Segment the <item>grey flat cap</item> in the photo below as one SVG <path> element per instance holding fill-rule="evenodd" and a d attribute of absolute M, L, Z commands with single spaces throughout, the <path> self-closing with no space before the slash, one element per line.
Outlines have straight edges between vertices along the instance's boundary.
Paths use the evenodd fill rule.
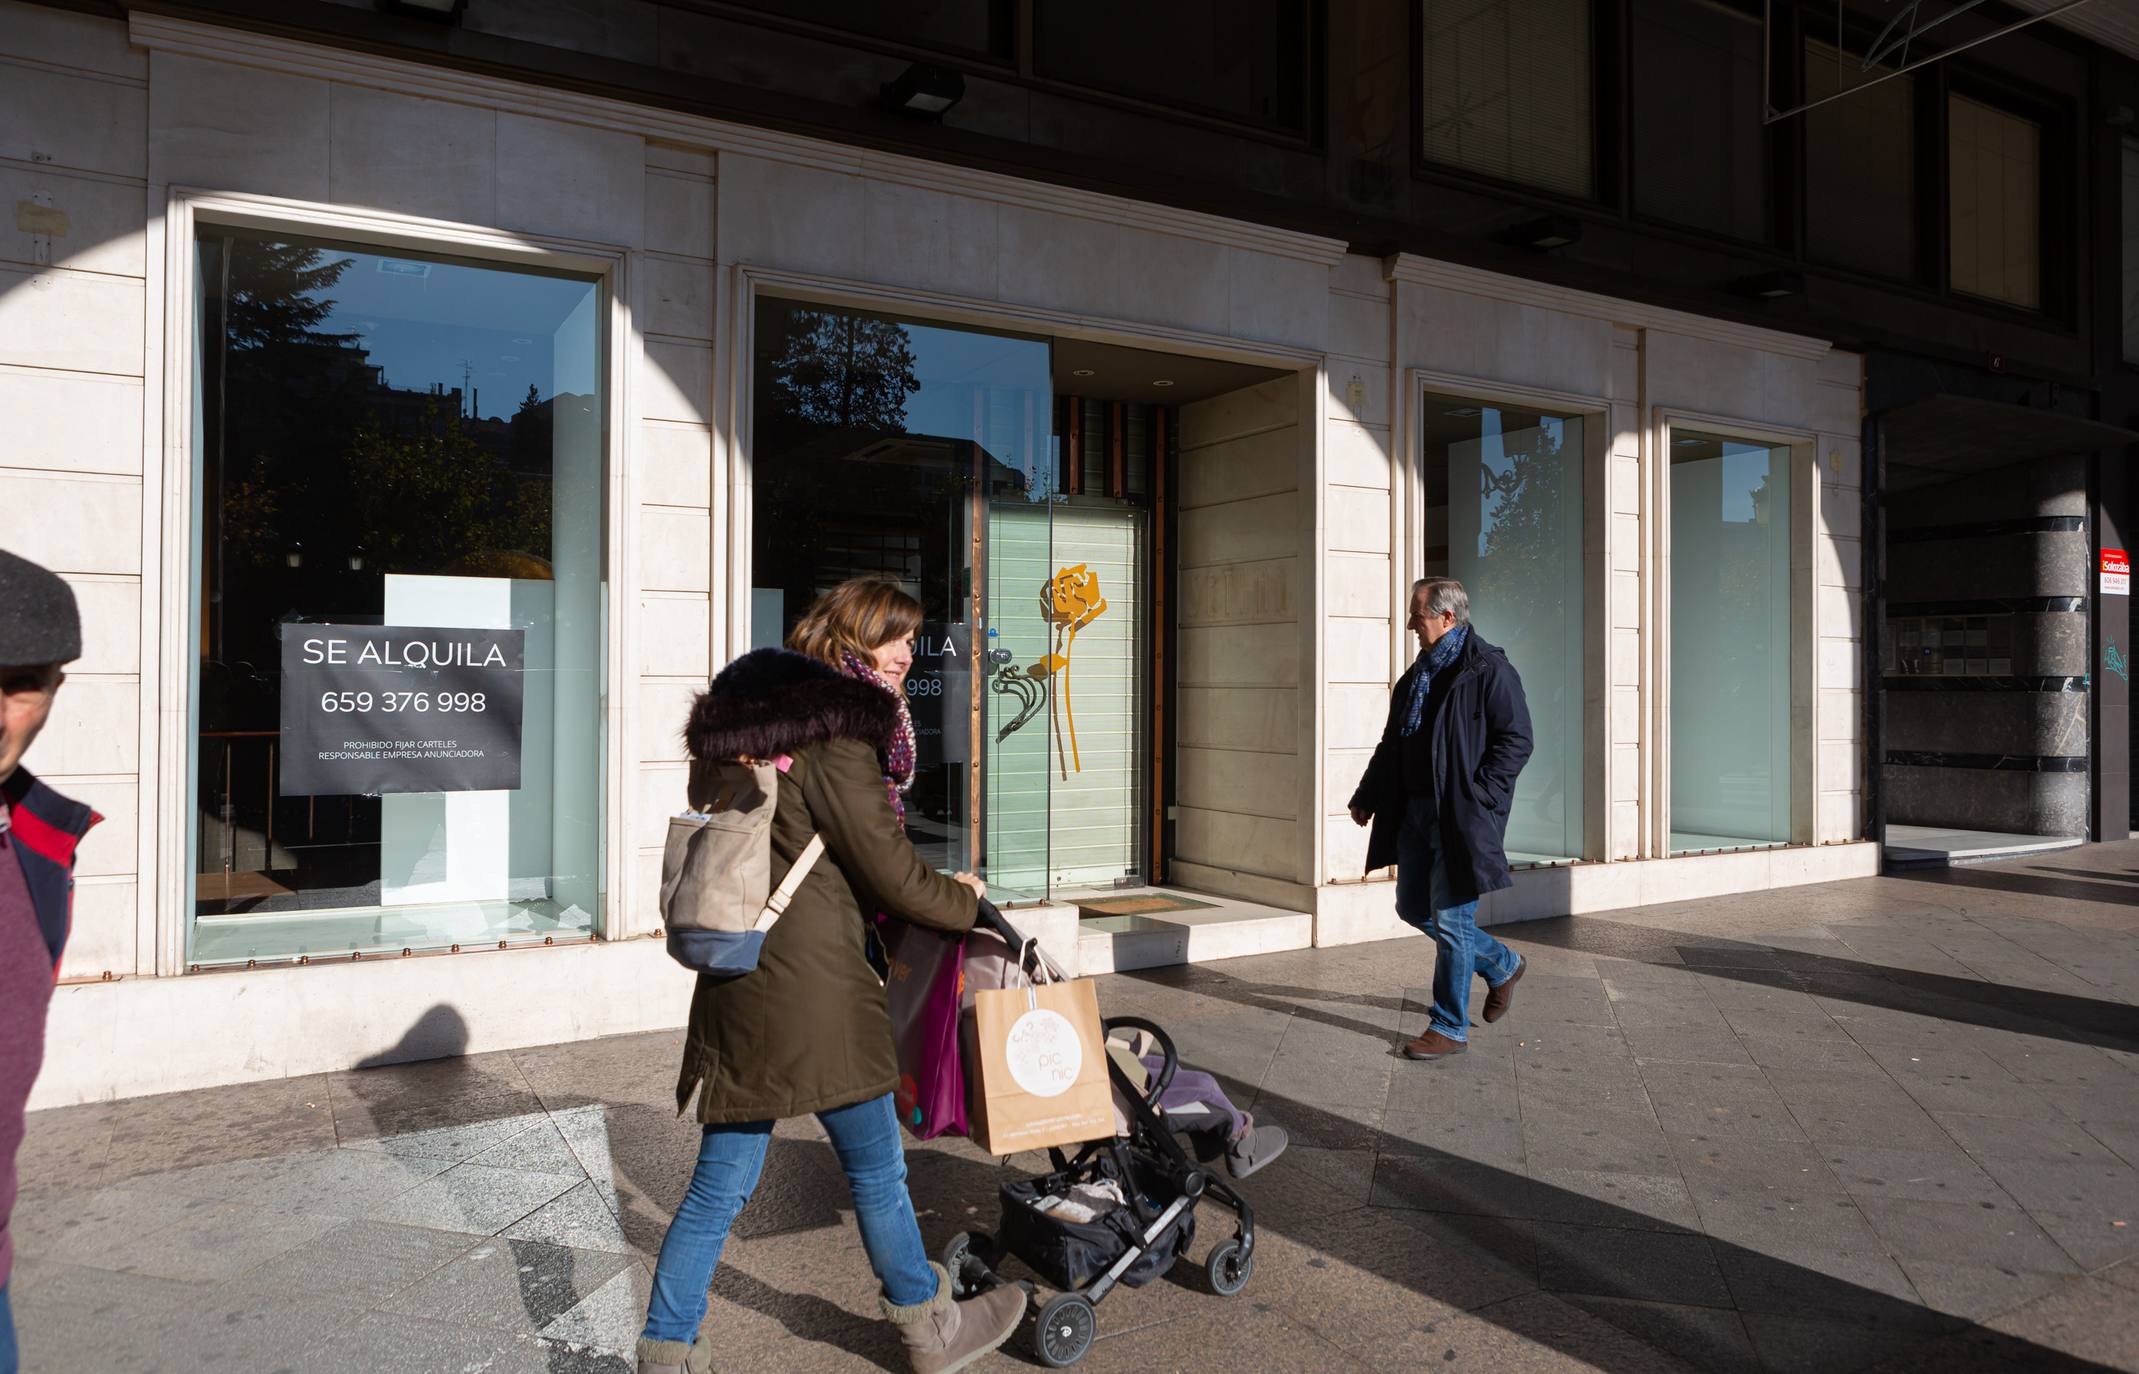
<path fill-rule="evenodd" d="M 22 667 L 70 663 L 81 656 L 82 643 L 79 613 L 74 592 L 60 577 L 39 565 L 0 549 L 0 667 Z"/>

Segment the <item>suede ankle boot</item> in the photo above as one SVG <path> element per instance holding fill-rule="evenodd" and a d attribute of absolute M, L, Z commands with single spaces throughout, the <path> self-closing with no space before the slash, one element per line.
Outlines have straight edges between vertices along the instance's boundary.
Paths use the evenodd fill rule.
<path fill-rule="evenodd" d="M 954 1374 L 985 1354 L 1003 1345 L 1018 1328 L 1028 1303 L 1024 1290 L 1009 1284 L 961 1301 L 953 1301 L 950 1275 L 939 1265 L 931 1265 L 939 1286 L 933 1298 L 921 1304 L 901 1306 L 882 1300 L 884 1315 L 899 1328 L 914 1374 Z"/>
<path fill-rule="evenodd" d="M 637 1374 L 711 1374 L 710 1348 L 680 1341 L 654 1341 L 641 1337 L 637 1344 Z"/>

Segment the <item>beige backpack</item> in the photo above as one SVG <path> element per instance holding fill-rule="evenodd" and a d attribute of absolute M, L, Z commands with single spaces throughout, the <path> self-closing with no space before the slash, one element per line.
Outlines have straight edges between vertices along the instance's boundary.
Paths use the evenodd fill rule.
<path fill-rule="evenodd" d="M 703 789 L 705 803 L 670 819 L 664 850 L 659 900 L 669 954 L 684 966 L 713 977 L 735 977 L 755 970 L 765 934 L 778 920 L 824 850 L 822 837 L 813 835 L 776 890 L 771 883 L 771 827 L 776 808 L 779 778 L 793 763 L 784 754 L 773 761 L 732 760 L 694 769 L 694 790 Z"/>

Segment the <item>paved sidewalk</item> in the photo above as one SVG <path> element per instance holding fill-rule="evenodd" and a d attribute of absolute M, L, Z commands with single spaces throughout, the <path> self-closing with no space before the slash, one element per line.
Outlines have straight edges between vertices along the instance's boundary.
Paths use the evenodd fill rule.
<path fill-rule="evenodd" d="M 1292 1152 L 1246 1185 L 1262 1226 L 1257 1274 L 1236 1300 L 1207 1293 L 1199 1264 L 1103 1303 L 1091 1370 L 1699 1370 L 2086 1371 L 2139 1364 L 2139 844 L 2116 844 L 1956 874 L 1882 879 L 1524 925 L 1512 942 L 1532 963 L 1512 1013 L 1455 1062 L 1415 1066 L 1392 1051 L 1417 1030 L 1432 951 L 1419 939 L 1102 979 L 1104 1009 L 1152 1016 L 1263 1117 L 1293 1130 Z M 62 1110 L 32 1118 L 17 1225 L 16 1301 L 30 1370 L 617 1371 L 641 1317 L 649 1261 L 687 1176 L 695 1132 L 669 1105 L 679 1037 L 659 1034 Z M 721 1370 L 899 1369 L 829 1147 L 808 1122 L 784 1126 L 716 1284 L 709 1329 Z M 961 1141 L 913 1148 L 913 1187 L 931 1246 L 969 1225 L 992 1225 L 999 1166 Z M 1024 1335 L 991 1368 L 1034 1363 Z"/>

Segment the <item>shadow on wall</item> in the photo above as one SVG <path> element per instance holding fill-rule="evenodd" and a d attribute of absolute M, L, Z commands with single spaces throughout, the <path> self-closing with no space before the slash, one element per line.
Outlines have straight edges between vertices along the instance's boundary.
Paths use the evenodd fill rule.
<path fill-rule="evenodd" d="M 467 1054 L 470 1037 L 466 1021 L 456 1008 L 441 1002 L 432 1007 L 414 1022 L 395 1045 L 358 1063 L 356 1069 L 370 1069 L 425 1060 L 457 1057 Z"/>

